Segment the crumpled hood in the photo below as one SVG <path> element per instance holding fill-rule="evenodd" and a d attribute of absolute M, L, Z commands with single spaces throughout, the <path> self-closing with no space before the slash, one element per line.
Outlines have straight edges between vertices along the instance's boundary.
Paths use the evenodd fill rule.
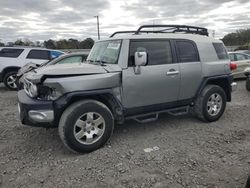
<path fill-rule="evenodd" d="M 109 73 L 120 72 L 123 70 L 118 66 L 120 65 L 106 65 L 104 66 L 91 64 L 85 63 L 75 63 L 71 64 L 60 64 L 43 66 L 26 73 L 24 77 L 28 80 L 33 82 L 34 83 L 39 83 L 44 79 L 42 78 L 57 77 L 63 77 L 83 75 L 100 74 Z"/>
<path fill-rule="evenodd" d="M 92 74 L 96 74 L 107 73 L 107 72 L 102 66 L 84 63 L 75 63 L 71 64 L 64 64 L 48 65 L 34 70 L 34 73 L 35 71 L 37 75 L 57 76 L 64 75 L 77 75 Z"/>
<path fill-rule="evenodd" d="M 21 68 L 19 70 L 17 74 L 18 78 L 19 77 L 26 73 L 39 67 L 40 65 L 33 63 L 29 63 L 25 65 Z"/>

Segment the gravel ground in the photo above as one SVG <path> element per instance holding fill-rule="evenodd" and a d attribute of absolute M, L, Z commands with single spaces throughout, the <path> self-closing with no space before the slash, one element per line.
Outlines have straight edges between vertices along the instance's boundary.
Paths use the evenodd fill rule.
<path fill-rule="evenodd" d="M 89 154 L 79 155 L 69 152 L 63 145 L 58 135 L 57 129 L 51 129 L 35 128 L 21 125 L 18 118 L 17 109 L 16 92 L 6 90 L 0 84 L 0 187 L 84 187 L 88 188 L 95 187 L 165 187 L 177 188 L 186 187 L 223 187 L 227 188 L 244 187 L 247 176 L 250 171 L 250 92 L 245 91 L 244 81 L 239 81 L 238 89 L 233 95 L 233 101 L 228 104 L 224 116 L 217 122 L 207 124 L 189 116 L 174 117 L 163 113 L 158 121 L 145 124 L 139 124 L 133 121 L 128 121 L 123 125 L 116 126 L 114 133 L 109 143 L 102 148 Z M 153 148 L 146 150 L 151 152 L 145 152 L 144 148 Z"/>

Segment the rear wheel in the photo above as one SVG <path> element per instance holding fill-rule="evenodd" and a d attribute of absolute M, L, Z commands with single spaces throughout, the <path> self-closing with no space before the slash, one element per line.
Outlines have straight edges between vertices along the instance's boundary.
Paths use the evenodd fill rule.
<path fill-rule="evenodd" d="M 195 103 L 195 113 L 198 118 L 203 121 L 208 122 L 212 122 L 217 120 L 223 115 L 226 105 L 226 95 L 224 91 L 220 86 L 214 85 L 207 85 L 202 91 L 200 95 L 197 99 Z"/>
<path fill-rule="evenodd" d="M 8 89 L 13 90 L 17 90 L 16 80 L 17 78 L 17 71 L 13 71 L 6 73 L 3 79 L 4 84 Z"/>
<path fill-rule="evenodd" d="M 83 101 L 79 101 L 73 104 L 66 109 L 62 115 L 61 119 L 59 123 L 59 134 L 62 140 L 66 147 L 75 152 L 85 153 L 93 151 L 99 148 L 105 144 L 111 136 L 113 131 L 114 125 L 114 121 L 113 116 L 111 112 L 106 105 L 98 101 L 92 100 L 85 100 Z"/>
<path fill-rule="evenodd" d="M 250 80 L 249 76 L 246 80 L 246 88 L 249 92 L 250 90 Z"/>

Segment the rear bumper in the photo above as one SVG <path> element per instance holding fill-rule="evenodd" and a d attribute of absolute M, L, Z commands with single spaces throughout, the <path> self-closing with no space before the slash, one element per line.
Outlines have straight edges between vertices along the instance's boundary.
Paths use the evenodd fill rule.
<path fill-rule="evenodd" d="M 27 125 L 38 127 L 54 127 L 54 115 L 53 102 L 51 101 L 41 101 L 33 99 L 27 96 L 23 89 L 18 92 L 18 108 L 20 119 L 22 123 L 22 124 Z"/>
<path fill-rule="evenodd" d="M 233 92 L 237 90 L 237 84 L 238 83 L 234 82 L 232 83 L 231 84 L 231 91 Z"/>

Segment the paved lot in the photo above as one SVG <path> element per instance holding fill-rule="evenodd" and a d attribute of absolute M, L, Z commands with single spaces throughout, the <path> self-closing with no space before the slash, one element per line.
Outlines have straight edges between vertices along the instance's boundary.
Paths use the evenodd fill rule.
<path fill-rule="evenodd" d="M 131 121 L 121 126 L 116 126 L 113 137 L 106 146 L 90 154 L 78 155 L 70 153 L 61 142 L 56 129 L 33 128 L 21 125 L 18 118 L 17 109 L 16 92 L 6 90 L 0 84 L 0 187 L 89 187 L 172 187 L 176 188 L 187 187 L 223 187 L 228 188 L 243 187 L 250 169 L 250 93 L 245 90 L 243 81 L 240 81 L 238 89 L 233 95 L 233 102 L 228 104 L 224 116 L 217 122 L 209 124 L 203 123 L 190 116 L 174 117 L 164 114 L 156 122 L 141 124 Z M 146 153 L 143 149 L 155 147 L 153 151 Z"/>

